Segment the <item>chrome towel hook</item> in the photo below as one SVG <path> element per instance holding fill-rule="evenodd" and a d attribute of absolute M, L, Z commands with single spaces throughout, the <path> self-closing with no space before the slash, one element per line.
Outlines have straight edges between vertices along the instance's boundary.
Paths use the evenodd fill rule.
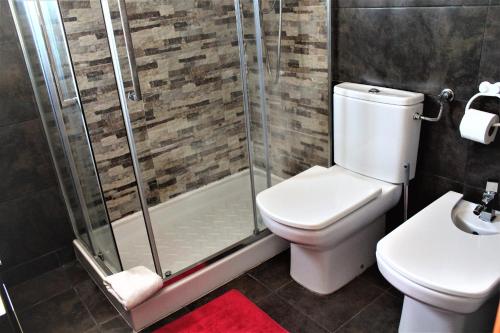
<path fill-rule="evenodd" d="M 432 122 L 436 122 L 440 120 L 442 116 L 442 113 L 444 109 L 444 104 L 445 102 L 450 103 L 454 100 L 454 93 L 451 89 L 447 88 L 442 90 L 440 94 L 437 96 L 439 97 L 440 109 L 438 114 L 437 117 L 426 117 L 419 113 L 415 113 L 413 116 L 413 119 L 418 120 L 422 120 Z"/>

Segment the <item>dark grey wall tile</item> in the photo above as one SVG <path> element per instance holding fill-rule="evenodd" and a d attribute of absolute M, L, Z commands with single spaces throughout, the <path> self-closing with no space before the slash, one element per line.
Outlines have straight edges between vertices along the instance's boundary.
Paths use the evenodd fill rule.
<path fill-rule="evenodd" d="M 39 304 L 20 314 L 20 322 L 26 332 L 50 333 L 63 332 L 83 333 L 93 328 L 95 324 L 89 313 L 76 294 L 74 290 L 69 290 Z"/>
<path fill-rule="evenodd" d="M 417 91 L 434 95 L 446 86 L 454 89 L 459 100 L 469 98 L 475 90 L 480 61 L 481 44 L 488 7 L 449 7 L 427 8 L 338 9 L 334 18 L 336 45 L 334 64 L 336 68 L 334 74 L 338 80 L 359 82 Z"/>
<path fill-rule="evenodd" d="M 45 190 L 31 193 L 17 199 L 0 203 L 0 257 L 6 266 L 10 267 L 52 251 L 57 250 L 71 242 L 73 238 L 66 211 L 61 199 L 59 190 L 56 186 Z"/>
<path fill-rule="evenodd" d="M 495 82 L 500 81 L 500 11 L 500 7 L 490 7 L 489 9 L 486 27 L 481 61 L 479 81 L 486 81 Z"/>
<path fill-rule="evenodd" d="M 468 151 L 467 167 L 465 182 L 466 185 L 478 188 L 484 188 L 488 179 L 494 179 L 500 182 L 500 138 L 498 138 L 492 143 L 488 145 L 484 145 L 476 142 L 470 144 Z"/>
<path fill-rule="evenodd" d="M 12 18 L 11 17 L 8 1 L 2 0 L 0 3 L 0 43 L 5 42 L 16 42 L 16 33 Z"/>
<path fill-rule="evenodd" d="M 49 152 L 44 133 L 39 120 L 37 119 L 9 126 L 0 127 L 0 140 L 3 144 L 0 147 L 0 172 L 3 176 L 3 180 L 0 184 L 0 201 L 10 200 L 31 192 L 45 189 L 56 184 L 53 168 L 48 156 Z"/>
<path fill-rule="evenodd" d="M 453 191 L 461 193 L 463 189 L 463 184 L 459 182 L 456 182 L 446 178 L 437 176 L 431 174 L 419 173 L 414 180 L 412 180 L 410 184 L 409 205 L 409 216 L 413 215 L 440 197 L 450 191 Z"/>
<path fill-rule="evenodd" d="M 469 200 L 478 202 L 487 180 L 500 178 L 500 137 L 491 145 L 483 145 L 460 138 L 459 125 L 463 116 L 466 102 L 477 90 L 478 83 L 484 80 L 495 82 L 500 80 L 500 22 L 500 6 L 486 6 L 488 2 L 483 0 L 366 0 L 339 0 L 335 3 L 341 8 L 335 9 L 333 21 L 335 43 L 334 56 L 334 74 L 336 80 L 373 84 L 426 93 L 424 114 L 431 116 L 438 113 L 439 107 L 435 95 L 445 87 L 452 88 L 456 93 L 456 98 L 439 123 L 422 123 L 416 178 L 410 184 L 410 214 L 414 214 L 450 190 L 464 193 Z M 474 103 L 473 107 L 491 112 L 499 112 L 500 102 L 496 99 L 483 98 Z M 396 207 L 389 215 L 388 229 L 401 224 L 400 207 Z M 500 0 L 491 0 L 491 5 L 500 5 Z M 389 8 L 369 8 L 365 7 L 393 7 Z M 496 203 L 500 208 L 500 200 Z"/>
<path fill-rule="evenodd" d="M 0 76 L 3 80 L 0 80 L 0 99 L 2 103 L 0 105 L 0 126 L 12 124 L 28 120 L 38 118 L 37 111 L 34 101 L 32 89 L 22 56 L 21 52 L 16 41 L 6 43 L 0 43 L 0 61 L 2 65 L 0 68 Z"/>
<path fill-rule="evenodd" d="M 459 131 L 459 125 L 464 113 L 465 104 L 458 101 L 454 101 L 451 106 L 444 109 L 442 119 L 438 122 L 422 122 L 420 141 L 417 164 L 417 169 L 427 173 L 455 180 L 459 182 L 463 182 L 465 176 L 467 156 L 467 149 L 469 141 L 461 138 Z M 424 114 L 430 116 L 437 116 L 440 106 L 437 100 L 427 97 L 424 104 Z"/>
<path fill-rule="evenodd" d="M 14 267 L 11 267 L 7 270 L 2 272 L 2 276 L 6 284 L 10 287 L 14 286 L 21 283 L 38 276 L 50 270 L 56 269 L 60 264 L 56 252 L 52 252 L 40 256 L 28 261 L 24 261 L 24 262 Z M 0 253 L 4 253 L 1 251 L 0 249 Z M 1 223 L 0 228 L 1 230 Z"/>
<path fill-rule="evenodd" d="M 333 0 L 333 7 L 348 8 L 375 8 L 398 7 L 432 7 L 463 6 L 469 6 L 488 5 L 490 0 Z"/>

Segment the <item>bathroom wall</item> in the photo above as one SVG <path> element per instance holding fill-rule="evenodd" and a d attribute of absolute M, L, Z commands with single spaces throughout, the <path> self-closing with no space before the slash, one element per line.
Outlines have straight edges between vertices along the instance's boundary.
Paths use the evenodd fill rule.
<path fill-rule="evenodd" d="M 99 0 L 81 1 L 63 0 L 59 2 L 75 73 L 93 149 L 108 211 L 112 220 L 139 210 L 140 206 L 137 195 L 137 189 L 118 96 L 116 84 L 100 2 Z"/>
<path fill-rule="evenodd" d="M 235 18 L 232 0 L 196 1 L 135 1 L 127 0 L 127 9 L 143 96 L 143 102 L 128 102 L 149 204 L 153 205 L 247 168 L 246 145 Z M 135 181 L 123 124 L 106 34 L 99 1 L 64 1 L 60 2 L 78 83 L 108 208 L 112 221 L 139 210 Z M 120 54 L 124 55 L 124 41 L 117 23 L 115 27 Z M 110 1 L 114 20 L 119 23 L 116 2 Z M 123 66 L 127 89 L 131 88 L 127 66 Z"/>
<path fill-rule="evenodd" d="M 423 122 L 421 136 L 416 179 L 411 182 L 410 204 L 412 212 L 416 212 L 449 190 L 461 192 L 468 198 L 477 202 L 488 178 L 500 179 L 500 137 L 491 145 L 484 145 L 461 139 L 458 128 L 467 101 L 477 90 L 478 85 L 482 80 L 500 81 L 500 2 L 496 0 L 441 0 L 338 0 L 334 2 L 333 24 L 334 30 L 334 80 L 372 84 L 420 92 L 426 94 L 424 114 L 432 116 L 437 114 L 439 107 L 435 96 L 446 86 L 456 92 L 456 99 L 439 123 Z M 490 112 L 500 112 L 498 101 L 483 101 L 479 106 Z"/>
<path fill-rule="evenodd" d="M 2 264 L 0 271 L 9 284 L 18 283 L 52 269 L 73 258 L 71 242 L 74 237 L 58 185 L 42 125 L 38 113 L 29 79 L 7 1 L 0 1 L 0 76 L 0 120 L 0 173 L 2 177 L 0 184 L 0 257 Z"/>
<path fill-rule="evenodd" d="M 266 101 L 269 133 L 270 163 L 273 174 L 286 178 L 294 175 L 314 165 L 327 166 L 330 154 L 329 141 L 328 73 L 327 24 L 326 0 L 290 1 L 283 1 L 283 16 L 280 73 L 280 77 L 276 81 L 277 63 L 277 48 L 279 32 L 279 2 L 272 0 L 261 1 L 262 15 Z M 256 165 L 265 168 L 265 156 L 263 148 L 261 113 L 261 104 L 259 99 L 258 72 L 255 43 L 253 9 L 252 1 L 246 0 L 242 2 L 244 8 L 246 48 L 249 71 L 249 87 L 252 117 L 252 137 L 254 144 Z"/>

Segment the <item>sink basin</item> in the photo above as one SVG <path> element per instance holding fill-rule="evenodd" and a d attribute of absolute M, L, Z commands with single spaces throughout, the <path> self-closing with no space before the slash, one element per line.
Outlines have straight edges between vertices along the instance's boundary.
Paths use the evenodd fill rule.
<path fill-rule="evenodd" d="M 464 200 L 460 200 L 452 210 L 452 219 L 455 225 L 461 230 L 468 233 L 478 235 L 491 235 L 500 234 L 500 216 L 500 211 L 495 211 L 497 215 L 493 222 L 486 222 L 481 220 L 478 216 L 473 213 L 473 211 L 477 204 Z"/>

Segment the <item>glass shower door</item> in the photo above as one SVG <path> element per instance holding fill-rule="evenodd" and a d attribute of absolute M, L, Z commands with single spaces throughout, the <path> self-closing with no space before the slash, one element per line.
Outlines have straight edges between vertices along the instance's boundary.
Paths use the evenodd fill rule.
<path fill-rule="evenodd" d="M 93 154 L 88 139 L 88 134 L 77 88 L 57 0 L 29 1 L 11 0 L 10 3 L 35 93 L 44 128 L 48 138 L 58 177 L 75 233 L 105 269 L 114 272 L 121 271 L 121 265 L 107 217 L 98 176 L 95 167 Z"/>
<path fill-rule="evenodd" d="M 118 86 L 121 91 L 121 107 L 129 123 L 131 146 L 136 156 L 137 181 L 141 184 L 145 224 L 150 224 L 163 274 L 169 277 L 184 272 L 246 242 L 251 242 L 260 231 L 256 222 L 254 194 L 249 159 L 250 140 L 245 109 L 237 21 L 233 0 L 217 0 L 201 4 L 195 0 L 175 1 L 102 0 L 104 15 L 108 17 L 107 27 Z M 118 244 L 121 237 L 115 232 Z M 265 172 L 258 175 L 265 180 Z"/>

